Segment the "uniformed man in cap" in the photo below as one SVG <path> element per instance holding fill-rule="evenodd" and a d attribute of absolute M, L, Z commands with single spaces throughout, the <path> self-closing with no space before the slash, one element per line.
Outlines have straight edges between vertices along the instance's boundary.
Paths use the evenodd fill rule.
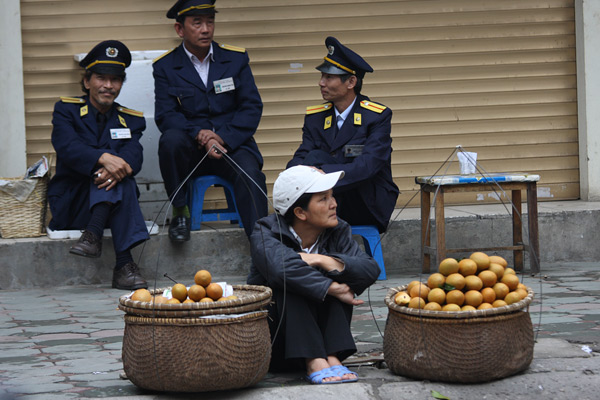
<path fill-rule="evenodd" d="M 105 228 L 110 228 L 116 256 L 112 284 L 114 288 L 131 290 L 148 287 L 130 253 L 132 247 L 150 238 L 138 202 L 138 191 L 134 176 L 141 169 L 143 157 L 142 147 L 139 142 L 146 124 L 141 112 L 122 107 L 114 101 L 118 96 L 125 79 L 125 68 L 131 64 L 131 55 L 127 47 L 119 41 L 109 40 L 97 44 L 79 64 L 85 70 L 81 83 L 85 95 L 80 97 L 63 97 L 54 105 L 52 143 L 57 154 L 56 171 L 48 187 L 48 198 L 52 216 L 49 226 L 52 230 L 84 230 L 79 241 L 71 247 L 70 253 L 87 257 L 100 257 L 102 249 L 102 236 Z"/>
<path fill-rule="evenodd" d="M 334 195 L 338 203 L 337 212 L 338 216 L 352 225 L 375 225 L 381 233 L 385 231 L 395 206 L 399 191 L 392 179 L 391 170 L 391 125 L 392 111 L 385 106 L 374 102 L 360 93 L 365 73 L 374 71 L 370 65 L 356 53 L 343 45 L 335 37 L 329 37 L 324 41 L 328 52 L 323 61 L 316 69 L 322 72 L 319 84 L 322 96 L 326 103 L 307 108 L 303 129 L 302 142 L 287 167 L 303 164 L 317 167 L 328 173 L 341 170 L 345 172 L 344 179 L 340 181 L 334 189 Z"/>
<path fill-rule="evenodd" d="M 249 64 L 249 58 L 245 49 L 215 42 L 213 38 L 215 27 L 215 0 L 178 0 L 167 13 L 167 17 L 175 19 L 174 29 L 183 42 L 179 46 L 154 61 L 155 96 L 155 120 L 162 134 L 159 143 L 159 159 L 161 171 L 167 193 L 173 202 L 173 216 L 169 230 L 169 237 L 174 242 L 182 242 L 190 239 L 190 215 L 187 203 L 187 184 L 177 190 L 203 157 L 209 154 L 193 175 L 217 175 L 233 183 L 236 202 L 246 234 L 250 235 L 256 220 L 268 214 L 265 179 L 262 171 L 263 159 L 253 137 L 262 115 L 262 103 Z M 234 166 L 223 156 L 225 152 L 243 171 Z"/>

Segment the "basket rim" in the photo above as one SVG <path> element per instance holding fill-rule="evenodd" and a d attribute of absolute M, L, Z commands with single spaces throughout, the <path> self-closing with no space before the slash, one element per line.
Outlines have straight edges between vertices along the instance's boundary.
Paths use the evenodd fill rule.
<path fill-rule="evenodd" d="M 151 317 L 128 314 L 124 315 L 124 319 L 125 323 L 140 325 L 171 325 L 184 326 L 207 325 L 216 325 L 236 323 L 256 320 L 267 317 L 269 311 L 263 310 L 258 310 L 238 315 L 229 316 L 222 318 L 217 318 L 209 316 L 205 316 L 190 318 L 164 317 Z"/>
<path fill-rule="evenodd" d="M 465 311 L 436 311 L 411 308 L 404 306 L 400 306 L 395 303 L 393 299 L 395 294 L 406 289 L 409 285 L 404 285 L 394 288 L 389 288 L 384 301 L 390 310 L 409 315 L 428 318 L 453 319 L 478 318 L 512 313 L 523 309 L 529 306 L 533 299 L 534 293 L 530 287 L 527 287 L 528 294 L 527 297 L 518 302 L 505 306 L 488 309 Z"/>
<path fill-rule="evenodd" d="M 160 316 L 164 317 L 173 316 L 194 316 L 216 314 L 226 314 L 239 313 L 251 311 L 251 307 L 258 308 L 270 302 L 272 291 L 270 287 L 255 285 L 232 285 L 234 291 L 246 291 L 252 293 L 235 299 L 211 302 L 203 302 L 172 304 L 157 304 L 150 302 L 144 302 L 131 300 L 127 295 L 120 296 L 118 308 L 129 314 Z M 168 288 L 160 288 L 149 291 L 153 295 L 162 293 Z"/>

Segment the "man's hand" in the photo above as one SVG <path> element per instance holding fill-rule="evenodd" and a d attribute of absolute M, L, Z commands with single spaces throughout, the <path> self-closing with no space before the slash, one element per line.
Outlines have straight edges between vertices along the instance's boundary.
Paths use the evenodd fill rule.
<path fill-rule="evenodd" d="M 341 284 L 335 281 L 331 283 L 331 284 L 328 290 L 327 294 L 337 298 L 338 299 L 343 302 L 351 305 L 356 306 L 364 304 L 364 301 L 354 298 L 354 293 L 347 284 Z"/>
<path fill-rule="evenodd" d="M 331 271 L 336 270 L 341 272 L 344 268 L 344 264 L 338 260 L 332 257 L 324 255 L 317 254 L 299 253 L 304 262 L 313 267 L 318 267 L 326 271 Z"/>
<path fill-rule="evenodd" d="M 210 139 L 205 146 L 205 149 L 208 154 L 208 157 L 214 159 L 220 159 L 223 157 L 223 153 L 227 153 L 226 149 L 220 146 L 220 144 L 214 139 Z"/>
<path fill-rule="evenodd" d="M 96 171 L 94 173 L 94 183 L 100 188 L 106 188 L 107 191 L 113 188 L 119 182 L 134 172 L 131 167 L 123 158 L 107 153 L 103 153 L 97 163 L 102 166 Z"/>
<path fill-rule="evenodd" d="M 206 147 L 206 146 L 210 140 L 216 140 L 217 142 L 220 146 L 224 146 L 225 144 L 221 137 L 213 131 L 211 130 L 203 129 L 202 128 L 197 135 L 196 139 L 197 143 L 198 141 L 199 147 Z"/>

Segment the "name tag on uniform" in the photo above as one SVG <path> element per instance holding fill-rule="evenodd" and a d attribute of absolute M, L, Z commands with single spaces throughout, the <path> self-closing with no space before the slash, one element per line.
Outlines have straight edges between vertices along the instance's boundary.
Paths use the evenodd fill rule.
<path fill-rule="evenodd" d="M 355 157 L 361 155 L 363 151 L 364 145 L 345 145 L 343 149 L 344 156 L 347 157 Z"/>
<path fill-rule="evenodd" d="M 131 137 L 131 132 L 129 128 L 112 128 L 114 129 L 110 129 L 111 138 L 114 139 L 130 139 Z"/>
<path fill-rule="evenodd" d="M 216 95 L 217 94 L 234 90 L 235 88 L 233 78 L 229 77 L 231 78 L 220 79 L 222 80 L 213 81 L 213 85 L 215 90 Z"/>

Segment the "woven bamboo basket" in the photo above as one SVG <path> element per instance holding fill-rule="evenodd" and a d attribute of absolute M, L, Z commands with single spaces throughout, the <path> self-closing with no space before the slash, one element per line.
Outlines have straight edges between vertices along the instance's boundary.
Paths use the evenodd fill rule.
<path fill-rule="evenodd" d="M 268 312 L 263 309 L 271 298 L 271 288 L 248 285 L 233 285 L 234 293 L 239 299 L 210 303 L 170 304 L 157 304 L 153 310 L 151 304 L 131 301 L 125 296 L 121 297 L 119 307 L 126 312 L 122 357 L 126 376 L 138 387 L 149 390 L 173 392 L 202 392 L 235 389 L 255 385 L 268 373 L 271 353 L 270 333 L 267 321 Z M 152 294 L 163 293 L 161 288 Z"/>
<path fill-rule="evenodd" d="M 47 203 L 47 197 L 48 175 L 41 178 L 36 178 L 37 182 L 35 188 L 25 201 L 21 202 L 10 195 L 0 191 L 0 236 L 3 238 L 20 238 L 41 236 L 44 232 L 43 228 L 46 215 Z M 2 178 L 3 180 L 12 181 L 19 181 L 23 178 Z"/>
<path fill-rule="evenodd" d="M 519 302 L 507 306 L 484 310 L 449 312 L 421 310 L 395 305 L 394 297 L 397 292 L 405 290 L 406 286 L 390 289 L 384 300 L 389 309 L 384 339 L 384 358 L 390 370 L 395 374 L 417 379 L 436 381 L 464 383 L 485 382 L 506 377 L 524 370 L 529 366 L 533 358 L 533 326 L 527 309 L 533 298 L 533 291 L 528 288 L 528 296 Z"/>

